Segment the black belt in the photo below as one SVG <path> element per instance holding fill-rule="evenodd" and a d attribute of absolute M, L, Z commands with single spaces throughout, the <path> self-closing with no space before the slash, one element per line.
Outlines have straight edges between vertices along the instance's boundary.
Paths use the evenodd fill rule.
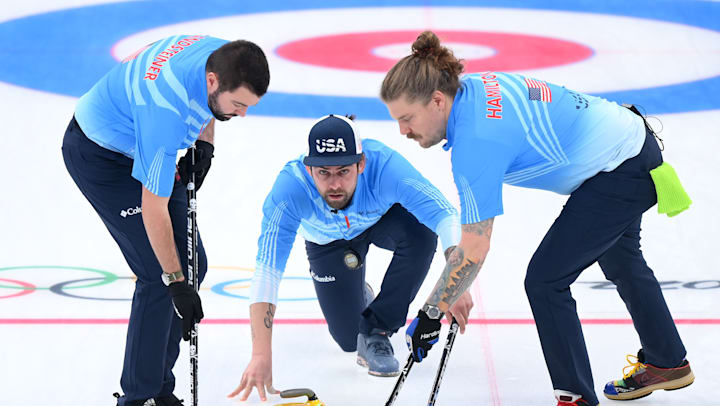
<path fill-rule="evenodd" d="M 646 116 L 641 113 L 635 105 L 631 104 L 627 104 L 623 103 L 622 106 L 628 109 L 632 112 L 638 116 L 643 120 L 646 130 L 653 134 L 654 137 L 659 141 L 660 145 L 660 150 L 663 151 L 664 149 L 664 142 L 650 126 L 647 121 Z"/>

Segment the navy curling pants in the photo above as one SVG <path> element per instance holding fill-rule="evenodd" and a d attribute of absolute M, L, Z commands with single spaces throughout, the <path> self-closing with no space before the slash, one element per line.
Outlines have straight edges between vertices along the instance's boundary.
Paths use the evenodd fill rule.
<path fill-rule="evenodd" d="M 306 249 L 317 297 L 332 337 L 345 352 L 356 351 L 358 333 L 371 334 L 383 332 L 390 335 L 406 324 L 409 305 L 414 299 L 428 271 L 436 250 L 437 242 L 436 234 L 420 222 L 400 204 L 394 204 L 377 223 L 352 240 L 337 240 L 325 245 L 320 245 L 306 241 Z M 394 253 L 377 296 L 369 305 L 365 302 L 365 258 L 371 243 Z M 344 256 L 348 248 L 357 253 L 363 265 L 355 269 L 350 269 L 345 265 Z"/>
<path fill-rule="evenodd" d="M 121 385 L 125 395 L 119 401 L 120 406 L 132 401 L 170 395 L 174 391 L 175 379 L 172 370 L 179 353 L 179 343 L 182 335 L 181 321 L 175 314 L 167 287 L 161 281 L 162 270 L 151 247 L 142 221 L 141 208 L 142 184 L 131 176 L 133 161 L 128 157 L 101 147 L 86 137 L 73 117 L 66 131 L 63 142 L 62 151 L 67 170 L 79 188 L 98 214 L 117 243 L 132 271 L 137 277 L 128 327 Z M 187 278 L 187 263 L 185 256 L 187 244 L 187 198 L 184 185 L 176 181 L 168 206 L 174 232 L 175 243 L 180 253 L 179 258 Z M 207 269 L 207 262 L 202 242 L 198 236 L 199 281 L 203 279 Z"/>
<path fill-rule="evenodd" d="M 530 261 L 525 282 L 525 286 L 534 317 L 544 355 L 554 388 L 580 394 L 592 405 L 598 404 L 586 348 L 574 300 L 571 295 L 570 286 L 583 270 L 597 261 L 608 280 L 614 283 L 632 318 L 648 363 L 661 367 L 673 367 L 681 363 L 686 353 L 655 276 L 644 260 L 640 247 L 640 226 L 643 213 L 656 204 L 656 192 L 649 171 L 662 164 L 662 156 L 652 133 L 647 131 L 644 147 L 637 156 L 626 161 L 612 172 L 602 172 L 584 182 L 570 197 Z"/>

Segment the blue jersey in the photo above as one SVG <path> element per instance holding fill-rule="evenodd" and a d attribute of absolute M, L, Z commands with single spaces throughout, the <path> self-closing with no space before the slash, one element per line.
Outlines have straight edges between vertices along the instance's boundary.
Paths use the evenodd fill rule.
<path fill-rule="evenodd" d="M 212 117 L 209 109 L 205 70 L 206 63 L 210 54 L 228 41 L 210 37 L 181 35 L 163 39 L 147 46 L 124 60 L 103 77 L 90 91 L 81 97 L 75 111 L 75 117 L 79 125 L 88 138 L 104 148 L 123 154 L 134 160 L 132 176 L 143 184 L 151 192 L 160 196 L 170 196 L 173 186 L 177 151 L 189 147 L 197 138 Z"/>
<path fill-rule="evenodd" d="M 303 156 L 287 163 L 276 179 L 275 183 L 263 206 L 262 230 L 258 242 L 258 251 L 250 298 L 251 303 L 260 302 L 276 303 L 279 283 L 296 236 L 300 234 L 305 240 L 323 245 L 339 239 L 351 240 L 375 224 L 394 204 L 399 203 L 417 218 L 423 224 L 438 234 L 444 248 L 458 244 L 460 237 L 459 219 L 457 212 L 436 187 L 427 180 L 403 157 L 377 140 L 366 139 L 361 142 L 366 161 L 365 169 L 358 177 L 356 189 L 349 205 L 343 210 L 333 210 L 323 199 L 302 162 Z"/>
<path fill-rule="evenodd" d="M 471 224 L 502 214 L 502 183 L 552 191 L 562 194 L 570 194 L 586 180 L 602 171 L 611 171 L 623 162 L 639 153 L 645 140 L 644 123 L 640 117 L 613 102 L 569 90 L 563 87 L 515 74 L 489 72 L 464 76 L 455 97 L 447 126 L 447 139 L 446 150 L 452 149 L 451 158 L 453 175 L 460 196 L 462 224 Z"/>

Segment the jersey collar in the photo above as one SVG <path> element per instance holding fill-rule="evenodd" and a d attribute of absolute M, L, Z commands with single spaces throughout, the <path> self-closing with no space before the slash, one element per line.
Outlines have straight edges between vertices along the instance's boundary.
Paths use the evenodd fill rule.
<path fill-rule="evenodd" d="M 464 87 L 461 82 L 461 86 L 458 90 L 454 98 L 453 105 L 450 113 L 448 118 L 448 122 L 446 128 L 446 137 L 447 141 L 442 147 L 445 151 L 449 151 L 453 147 L 455 134 L 454 133 L 455 124 L 457 111 L 456 110 L 459 103 L 458 102 L 464 90 Z"/>

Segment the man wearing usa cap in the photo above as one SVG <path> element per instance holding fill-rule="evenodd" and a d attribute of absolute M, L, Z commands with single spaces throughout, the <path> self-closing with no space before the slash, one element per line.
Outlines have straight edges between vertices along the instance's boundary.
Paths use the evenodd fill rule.
<path fill-rule="evenodd" d="M 251 285 L 250 308 L 253 343 L 253 355 L 240 384 L 230 396 L 244 392 L 241 399 L 245 401 L 255 387 L 264 401 L 266 390 L 276 394 L 272 381 L 271 334 L 279 284 L 297 232 L 304 237 L 315 290 L 332 337 L 345 352 L 358 351 L 358 364 L 368 367 L 370 375 L 395 376 L 399 374 L 399 366 L 388 337 L 405 325 L 409 306 L 424 280 L 434 256 L 439 236 L 446 254 L 459 242 L 459 222 L 457 212 L 439 191 L 399 154 L 378 141 L 367 139 L 361 141 L 352 118 L 330 115 L 318 120 L 310 129 L 308 154 L 286 164 L 265 201 L 255 274 Z M 365 281 L 365 257 L 371 243 L 395 253 L 385 274 L 379 294 L 375 298 Z M 473 302 L 467 294 L 453 309 L 463 328 Z"/>

